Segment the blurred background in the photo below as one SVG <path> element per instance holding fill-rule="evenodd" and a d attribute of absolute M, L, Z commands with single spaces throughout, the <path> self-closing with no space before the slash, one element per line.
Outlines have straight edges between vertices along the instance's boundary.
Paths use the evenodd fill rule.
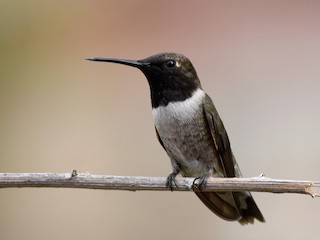
<path fill-rule="evenodd" d="M 120 65 L 85 61 L 89 56 L 105 56 L 134 59 L 141 59 L 159 52 L 170 51 L 183 53 L 191 59 L 206 91 L 213 99 L 227 129 L 233 150 L 244 176 L 251 177 L 263 173 L 268 177 L 288 179 L 319 180 L 320 98 L 320 1 L 256 1 L 252 0 L 236 1 L 137 1 L 17 1 L 1 0 L 0 8 L 0 172 L 70 172 L 74 169 L 95 174 L 149 176 L 167 176 L 171 170 L 170 161 L 157 141 L 154 129 L 147 82 L 141 71 Z M 267 222 L 244 227 L 237 223 L 223 221 L 207 209 L 193 193 L 169 192 L 135 192 L 91 190 L 30 188 L 26 189 L 0 189 L 0 239 L 181 239 L 291 239 L 314 238 L 319 232 L 318 228 L 320 211 L 319 200 L 304 195 L 259 193 L 253 195 Z"/>

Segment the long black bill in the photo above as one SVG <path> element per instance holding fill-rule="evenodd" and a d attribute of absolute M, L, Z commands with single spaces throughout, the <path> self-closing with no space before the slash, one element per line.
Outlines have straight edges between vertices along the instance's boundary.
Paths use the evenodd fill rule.
<path fill-rule="evenodd" d="M 121 64 L 130 66 L 139 68 L 150 65 L 149 63 L 134 60 L 120 59 L 115 58 L 97 57 L 92 57 L 85 59 L 87 60 L 94 61 L 109 62 Z"/>

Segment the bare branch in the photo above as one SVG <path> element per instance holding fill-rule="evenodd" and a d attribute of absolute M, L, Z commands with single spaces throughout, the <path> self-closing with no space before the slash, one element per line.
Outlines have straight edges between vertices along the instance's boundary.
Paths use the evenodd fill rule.
<path fill-rule="evenodd" d="M 44 187 L 63 188 L 82 188 L 93 189 L 116 190 L 143 191 L 141 190 L 156 191 L 169 191 L 166 187 L 166 177 L 145 177 L 123 176 L 93 175 L 89 173 L 80 173 L 79 175 L 75 169 L 72 173 L 0 173 L 0 188 Z M 307 194 L 316 197 L 316 189 L 320 189 L 320 181 L 305 181 L 287 180 L 273 179 L 262 176 L 250 178 L 209 178 L 206 187 L 200 190 L 205 191 L 245 191 L 262 192 L 285 193 L 294 193 Z M 172 189 L 175 191 L 198 191 L 194 184 L 194 178 L 176 178 L 176 186 Z"/>

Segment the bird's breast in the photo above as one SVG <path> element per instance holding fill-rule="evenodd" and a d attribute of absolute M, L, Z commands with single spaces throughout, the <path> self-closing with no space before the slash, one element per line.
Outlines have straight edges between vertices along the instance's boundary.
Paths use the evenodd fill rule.
<path fill-rule="evenodd" d="M 153 108 L 152 112 L 154 120 L 155 126 L 159 134 L 163 137 L 177 137 L 183 133 L 183 135 L 190 133 L 190 128 L 194 127 L 194 125 L 198 124 L 197 121 L 203 119 L 203 101 L 205 94 L 202 89 L 197 89 L 191 97 L 183 101 L 171 102 L 165 106 L 158 106 L 157 108 Z"/>
<path fill-rule="evenodd" d="M 188 99 L 184 101 L 170 103 L 166 106 L 160 106 L 152 110 L 153 114 L 155 126 L 169 156 L 180 164 L 182 173 L 183 175 L 192 177 L 197 176 L 201 176 L 207 173 L 210 169 L 214 168 L 214 160 L 216 155 L 213 146 L 212 136 L 206 122 L 203 107 L 203 100 L 206 94 L 201 90 L 199 89 Z"/>

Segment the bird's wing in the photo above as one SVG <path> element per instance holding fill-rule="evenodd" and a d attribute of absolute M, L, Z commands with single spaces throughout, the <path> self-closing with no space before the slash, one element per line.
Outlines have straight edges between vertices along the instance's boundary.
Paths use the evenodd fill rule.
<path fill-rule="evenodd" d="M 196 194 L 205 205 L 212 211 L 225 220 L 232 221 L 238 220 L 242 224 L 253 223 L 253 219 L 256 218 L 260 221 L 264 222 L 264 218 L 259 210 L 249 192 L 243 192 L 239 193 L 226 191 L 228 192 L 196 192 Z M 221 168 L 223 169 L 225 177 L 235 177 L 241 175 L 239 168 L 235 169 L 236 162 L 235 161 L 231 149 L 229 140 L 224 126 L 210 97 L 206 95 L 205 100 L 203 105 L 205 118 L 209 127 L 216 150 L 219 156 Z M 166 150 L 157 130 L 155 129 L 159 141 L 163 148 Z M 245 204 L 240 202 L 246 200 Z M 172 163 L 175 162 L 171 158 Z M 241 205 L 245 205 L 242 208 Z"/>
<path fill-rule="evenodd" d="M 225 177 L 236 177 L 235 164 L 228 137 L 222 121 L 210 97 L 206 95 L 203 107 L 204 107 L 204 113 L 209 127 L 211 132 L 215 147 L 217 151 L 224 174 Z"/>
<path fill-rule="evenodd" d="M 220 165 L 223 172 L 223 177 L 236 177 L 236 171 L 234 165 L 233 155 L 230 147 L 230 143 L 224 126 L 212 101 L 207 94 L 204 101 L 203 107 L 205 118 L 211 133 L 213 143 L 218 156 Z M 239 220 L 242 218 L 240 206 L 240 202 L 239 198 L 235 196 L 235 193 L 228 191 L 224 192 L 196 192 L 196 194 L 200 199 L 208 208 L 219 216 L 226 220 L 230 221 L 234 221 Z"/>

